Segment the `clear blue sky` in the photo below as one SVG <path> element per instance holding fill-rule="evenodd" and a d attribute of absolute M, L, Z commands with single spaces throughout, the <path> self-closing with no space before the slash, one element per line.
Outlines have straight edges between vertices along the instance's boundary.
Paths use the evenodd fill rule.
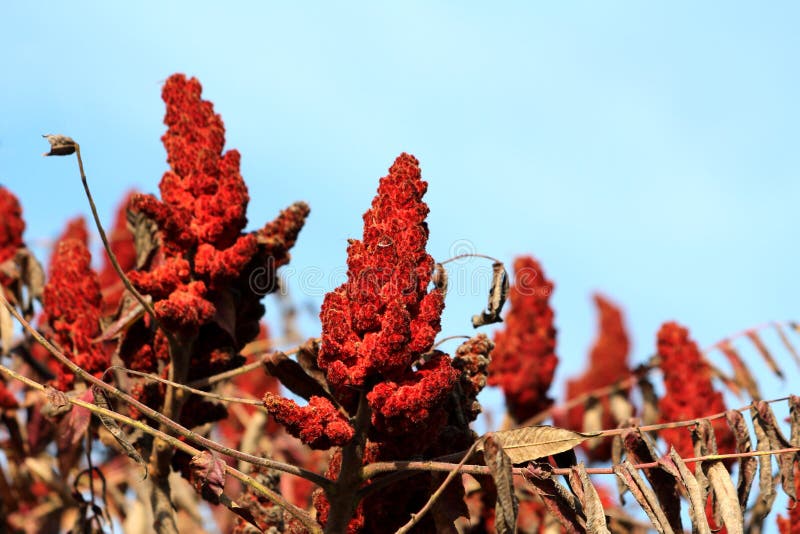
<path fill-rule="evenodd" d="M 0 181 L 22 197 L 31 241 L 54 237 L 67 217 L 88 211 L 73 160 L 41 158 L 44 132 L 69 134 L 81 143 L 91 184 L 106 215 L 130 186 L 153 192 L 165 168 L 160 84 L 173 71 L 198 77 L 226 123 L 228 146 L 242 152 L 242 171 L 251 191 L 250 224 L 257 227 L 295 199 L 308 200 L 313 210 L 293 255 L 296 271 L 341 275 L 347 238 L 361 234 L 361 218 L 383 173 L 402 150 L 417 155 L 429 184 L 431 252 L 439 261 L 463 246 L 507 260 L 520 253 L 534 253 L 557 285 L 553 300 L 559 330 L 560 380 L 579 368 L 596 329 L 590 293 L 601 290 L 625 306 L 637 361 L 653 352 L 655 332 L 663 321 L 674 319 L 688 325 L 702 346 L 761 321 L 799 318 L 798 249 L 800 82 L 797 3 L 689 2 L 461 3 L 431 2 L 319 4 L 184 2 L 155 3 L 10 2 L 0 20 L 2 76 L 0 82 Z M 469 317 L 485 303 L 484 285 L 449 297 L 443 333 L 470 334 Z M 297 297 L 317 304 L 338 278 L 315 293 Z M 795 376 L 787 356 L 769 335 L 767 341 Z M 465 272 L 483 263 L 459 265 Z"/>

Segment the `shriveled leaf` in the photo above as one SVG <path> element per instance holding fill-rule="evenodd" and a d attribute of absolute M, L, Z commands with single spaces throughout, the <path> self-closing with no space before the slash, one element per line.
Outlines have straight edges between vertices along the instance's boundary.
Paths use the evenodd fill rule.
<path fill-rule="evenodd" d="M 746 508 L 751 487 L 757 470 L 758 461 L 754 456 L 740 458 L 739 470 L 737 486 L 737 494 L 740 506 L 743 510 Z M 736 440 L 736 449 L 737 453 L 746 453 L 752 450 L 750 435 L 744 418 L 740 412 L 736 410 L 728 410 L 726 413 L 726 419 L 731 430 Z"/>
<path fill-rule="evenodd" d="M 50 150 L 48 153 L 44 153 L 43 156 L 62 156 L 74 154 L 77 148 L 77 144 L 74 140 L 67 136 L 59 134 L 44 134 L 43 136 L 50 144 Z"/>
<path fill-rule="evenodd" d="M 786 349 L 790 354 L 794 360 L 796 364 L 800 367 L 800 355 L 784 330 L 781 324 L 776 322 L 774 325 L 776 331 L 783 344 Z"/>
<path fill-rule="evenodd" d="M 783 380 L 784 376 L 782 371 L 759 335 L 755 330 L 749 330 L 746 334 L 767 364 L 771 371 Z"/>
<path fill-rule="evenodd" d="M 603 405 L 595 397 L 591 396 L 585 401 L 583 419 L 581 430 L 588 433 L 596 433 L 603 430 Z M 595 449 L 602 442 L 602 438 L 590 438 L 585 445 L 591 450 Z"/>
<path fill-rule="evenodd" d="M 647 425 L 656 424 L 659 420 L 660 412 L 658 406 L 658 397 L 651 381 L 647 378 L 643 376 L 637 382 L 643 402 L 641 420 L 642 418 L 642 424 Z"/>
<path fill-rule="evenodd" d="M 66 416 L 61 419 L 58 424 L 57 441 L 59 451 L 63 451 L 78 443 L 85 433 L 89 426 L 91 419 L 91 412 L 86 408 L 79 406 L 73 406 Z M 90 404 L 93 400 L 93 394 L 91 389 L 87 389 L 78 398 Z"/>
<path fill-rule="evenodd" d="M 445 294 L 447 293 L 448 283 L 448 275 L 446 271 L 441 263 L 436 263 L 434 267 L 434 271 L 431 280 L 434 285 L 434 287 L 440 290 Z"/>
<path fill-rule="evenodd" d="M 757 523 L 761 522 L 771 510 L 776 497 L 775 485 L 772 470 L 772 462 L 771 455 L 767 454 L 759 456 L 759 495 L 756 504 L 756 508 L 753 512 L 751 521 Z M 769 439 L 766 431 L 758 414 L 756 403 L 752 404 L 750 410 L 754 431 L 757 440 L 756 451 L 770 451 L 770 446 Z"/>
<path fill-rule="evenodd" d="M 122 308 L 117 319 L 116 319 L 104 328 L 102 334 L 91 341 L 94 343 L 103 342 L 117 338 L 130 328 L 131 326 L 142 318 L 145 312 L 143 307 L 137 300 L 130 298 L 124 298 Z M 146 299 L 150 300 L 150 296 L 145 296 Z"/>
<path fill-rule="evenodd" d="M 791 445 L 794 447 L 800 447 L 800 397 L 792 394 L 789 399 L 790 415 L 791 426 L 790 439 Z"/>
<path fill-rule="evenodd" d="M 711 534 L 711 530 L 709 526 L 705 511 L 705 497 L 695 477 L 688 468 L 683 460 L 672 446 L 669 455 L 663 462 L 669 462 L 674 469 L 678 479 L 684 489 L 689 501 L 689 516 L 694 534 Z"/>
<path fill-rule="evenodd" d="M 602 503 L 596 489 L 592 483 L 586 471 L 585 465 L 582 462 L 572 469 L 577 474 L 582 490 L 582 497 L 581 502 L 586 518 L 586 528 L 588 533 L 593 534 L 610 534 L 607 526 L 605 514 Z"/>
<path fill-rule="evenodd" d="M 10 352 L 13 341 L 14 333 L 14 323 L 11 315 L 8 309 L 5 305 L 0 305 L 0 343 L 2 343 L 2 349 L 0 355 L 5 356 Z"/>
<path fill-rule="evenodd" d="M 293 360 L 283 352 L 277 351 L 265 359 L 264 363 L 267 373 L 275 377 L 286 387 L 297 395 L 307 400 L 314 396 L 324 397 L 332 401 L 334 401 L 328 390 L 322 386 L 319 382 L 305 372 L 302 366 Z"/>
<path fill-rule="evenodd" d="M 622 456 L 624 449 L 624 447 L 621 435 L 617 435 L 612 438 L 611 455 L 611 461 L 612 465 L 616 465 L 622 463 Z M 625 502 L 624 495 L 627 490 L 627 488 L 623 482 L 617 477 L 615 477 L 619 498 L 620 504 L 624 506 Z"/>
<path fill-rule="evenodd" d="M 630 461 L 626 460 L 620 464 L 613 466 L 613 471 L 628 489 L 651 521 L 657 532 L 664 534 L 673 534 L 674 532 L 667 517 L 665 512 L 661 507 L 655 494 L 651 488 L 646 484 Z"/>
<path fill-rule="evenodd" d="M 725 340 L 717 345 L 730 364 L 734 374 L 734 379 L 740 387 L 746 390 L 751 399 L 756 400 L 761 398 L 757 383 L 751 372 L 738 352 L 730 342 L 729 340 Z"/>
<path fill-rule="evenodd" d="M 762 427 L 766 433 L 771 449 L 775 450 L 793 447 L 791 443 L 786 439 L 780 429 L 770 405 L 764 401 L 760 401 L 756 404 L 758 416 L 761 422 Z M 786 494 L 796 501 L 796 496 L 794 480 L 794 463 L 795 453 L 775 454 L 778 464 L 783 488 Z"/>
<path fill-rule="evenodd" d="M 27 289 L 27 299 L 23 304 L 23 308 L 27 314 L 33 312 L 33 301 L 42 299 L 45 283 L 45 275 L 41 264 L 31 251 L 25 247 L 17 249 L 14 260 L 18 267 L 20 281 Z"/>
<path fill-rule="evenodd" d="M 305 372 L 330 394 L 330 390 L 326 378 L 325 374 L 318 365 L 318 355 L 320 344 L 318 340 L 311 338 L 301 345 L 296 354 L 298 362 Z"/>
<path fill-rule="evenodd" d="M 496 432 L 492 433 L 494 440 L 503 448 L 513 464 L 523 463 L 552 455 L 571 449 L 589 439 L 598 435 L 597 433 L 591 434 L 572 431 L 546 425 L 541 425 Z M 479 445 L 477 451 L 483 450 L 483 445 Z"/>
<path fill-rule="evenodd" d="M 235 501 L 231 500 L 228 496 L 223 493 L 219 498 L 220 504 L 222 504 L 238 516 L 249 523 L 251 527 L 255 528 L 259 532 L 264 532 L 258 524 L 257 521 L 248 507 L 242 506 Z"/>
<path fill-rule="evenodd" d="M 514 533 L 519 509 L 519 504 L 514 491 L 514 484 L 512 470 L 512 463 L 508 455 L 504 451 L 502 445 L 490 434 L 484 438 L 484 456 L 486 463 L 490 470 L 496 487 L 497 493 L 495 512 L 495 528 L 499 534 Z"/>
<path fill-rule="evenodd" d="M 136 269 L 143 269 L 148 263 L 153 254 L 158 247 L 158 239 L 157 235 L 158 229 L 157 224 L 151 219 L 141 212 L 135 212 L 128 210 L 126 214 L 128 227 L 133 235 L 134 245 L 136 252 Z"/>
<path fill-rule="evenodd" d="M 585 518 L 575 497 L 562 485 L 553 478 L 552 468 L 549 464 L 541 463 L 531 463 L 523 473 L 525 480 L 529 482 L 535 492 L 541 498 L 551 515 L 556 518 L 568 534 L 583 534 L 586 529 Z"/>
<path fill-rule="evenodd" d="M 718 511 L 726 529 L 729 534 L 743 534 L 744 530 L 744 522 L 742 509 L 739 504 L 737 493 L 729 474 L 721 460 L 703 463 L 703 469 L 708 479 L 714 494 L 715 516 Z"/>
<path fill-rule="evenodd" d="M 472 323 L 474 328 L 502 321 L 500 314 L 505 303 L 509 288 L 509 283 L 507 273 L 503 264 L 499 262 L 493 263 L 493 276 L 489 293 L 487 309 L 480 314 L 472 316 Z"/>
<path fill-rule="evenodd" d="M 148 475 L 147 465 L 142 457 L 138 452 L 126 439 L 122 430 L 116 421 L 107 415 L 101 414 L 95 414 L 104 426 L 115 439 L 120 446 L 121 446 L 128 456 L 143 467 L 144 471 L 143 479 L 146 479 Z M 93 386 L 92 390 L 94 398 L 94 404 L 107 410 L 111 410 L 110 404 L 104 391 L 97 386 Z"/>
<path fill-rule="evenodd" d="M 206 500 L 214 504 L 220 504 L 220 497 L 223 493 L 225 481 L 225 471 L 226 463 L 216 452 L 203 451 L 194 457 L 189 461 L 191 481 L 196 491 Z"/>
<path fill-rule="evenodd" d="M 42 415 L 50 419 L 54 419 L 68 412 L 72 409 L 72 405 L 69 402 L 66 393 L 48 386 L 45 392 L 47 401 L 41 411 Z"/>
<path fill-rule="evenodd" d="M 616 389 L 609 397 L 610 411 L 616 424 L 621 424 L 630 419 L 634 413 L 634 408 L 625 391 L 618 389 Z"/>
<path fill-rule="evenodd" d="M 649 482 L 660 506 L 663 510 L 672 530 L 681 533 L 683 529 L 680 514 L 681 506 L 676 477 L 660 467 L 643 469 L 645 476 Z M 633 463 L 649 463 L 657 461 L 657 455 L 652 445 L 644 434 L 638 429 L 626 429 L 622 435 L 623 443 L 627 452 L 628 460 Z"/>
<path fill-rule="evenodd" d="M 696 457 L 701 457 L 709 455 L 716 455 L 718 451 L 714 429 L 708 419 L 700 419 L 690 429 Z"/>

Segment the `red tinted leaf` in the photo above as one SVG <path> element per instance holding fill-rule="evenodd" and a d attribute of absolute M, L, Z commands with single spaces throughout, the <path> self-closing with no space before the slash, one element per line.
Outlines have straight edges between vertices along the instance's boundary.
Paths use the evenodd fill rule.
<path fill-rule="evenodd" d="M 190 462 L 191 476 L 191 480 L 195 488 L 205 499 L 214 504 L 220 504 L 220 497 L 223 493 L 225 481 L 225 471 L 226 463 L 215 452 L 204 451 L 193 457 Z"/>

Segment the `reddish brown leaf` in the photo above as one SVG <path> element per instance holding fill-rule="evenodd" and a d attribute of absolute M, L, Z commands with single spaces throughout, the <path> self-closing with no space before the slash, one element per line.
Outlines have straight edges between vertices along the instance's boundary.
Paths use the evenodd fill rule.
<path fill-rule="evenodd" d="M 782 379 L 784 378 L 783 372 L 778 365 L 767 348 L 760 336 L 755 330 L 749 330 L 746 334 L 767 364 L 772 372 Z"/>
<path fill-rule="evenodd" d="M 674 476 L 660 467 L 655 468 L 648 468 L 643 470 L 646 477 L 653 489 L 657 499 L 666 516 L 673 531 L 678 532 L 683 531 L 680 515 L 681 506 L 680 499 L 677 489 L 677 482 Z M 657 456 L 653 447 L 639 429 L 626 429 L 621 436 L 629 459 L 631 463 L 649 463 L 657 461 Z"/>
<path fill-rule="evenodd" d="M 692 526 L 693 532 L 697 534 L 711 534 L 711 532 L 705 512 L 705 497 L 704 493 L 695 477 L 688 468 L 683 460 L 672 446 L 668 457 L 662 460 L 664 466 L 668 470 L 679 480 L 686 493 L 690 504 L 689 515 Z"/>
<path fill-rule="evenodd" d="M 446 486 L 439 498 L 434 503 L 430 512 L 435 524 L 437 533 L 450 534 L 456 534 L 458 530 L 455 525 L 458 520 L 463 517 L 466 519 L 469 514 L 464 500 L 465 494 L 463 483 L 457 479 Z M 438 489 L 446 477 L 447 473 L 432 473 L 430 492 L 433 493 Z"/>
<path fill-rule="evenodd" d="M 785 348 L 790 354 L 794 360 L 797 365 L 800 366 L 800 355 L 794 346 L 791 342 L 788 336 L 784 330 L 781 324 L 776 322 L 774 323 L 774 327 Z"/>
<path fill-rule="evenodd" d="M 484 438 L 484 456 L 486 463 L 490 470 L 496 487 L 497 493 L 495 509 L 495 528 L 499 534 L 514 533 L 519 509 L 519 504 L 515 494 L 512 470 L 513 465 L 509 457 L 504 451 L 500 443 L 490 434 Z"/>
<path fill-rule="evenodd" d="M 641 477 L 635 467 L 626 459 L 622 464 L 614 465 L 613 469 L 619 480 L 621 480 L 650 519 L 657 532 L 661 534 L 672 534 L 674 533 L 666 514 L 659 504 L 658 500 L 654 492 L 645 482 Z"/>
<path fill-rule="evenodd" d="M 737 489 L 737 494 L 741 508 L 745 510 L 747 503 L 751 487 L 757 470 L 758 460 L 754 457 L 743 457 L 740 459 Z M 737 453 L 746 453 L 752 450 L 750 435 L 745 421 L 741 413 L 736 410 L 727 410 L 726 417 L 729 426 L 736 440 L 736 449 Z"/>
<path fill-rule="evenodd" d="M 757 383 L 749 369 L 741 357 L 738 352 L 728 340 L 724 340 L 717 345 L 721 352 L 725 355 L 731 366 L 734 374 L 734 379 L 741 387 L 747 391 L 752 400 L 757 400 L 761 398 Z"/>
<path fill-rule="evenodd" d="M 295 394 L 307 400 L 314 396 L 323 397 L 336 403 L 327 389 L 323 387 L 320 383 L 304 371 L 303 367 L 298 363 L 293 360 L 283 352 L 277 351 L 269 356 L 264 362 L 266 370 L 269 374 L 279 379 L 282 384 Z"/>
<path fill-rule="evenodd" d="M 203 451 L 191 459 L 190 464 L 191 481 L 197 492 L 201 494 L 204 499 L 214 504 L 220 504 L 220 497 L 223 493 L 225 481 L 225 469 L 226 465 L 224 460 L 218 456 L 216 452 Z"/>
<path fill-rule="evenodd" d="M 549 464 L 532 462 L 523 473 L 523 477 L 530 483 L 535 493 L 539 495 L 550 513 L 558 520 L 567 534 L 581 534 L 586 532 L 585 519 L 579 509 L 579 504 L 571 493 L 553 478 L 552 468 Z"/>
<path fill-rule="evenodd" d="M 72 406 L 72 409 L 58 422 L 57 442 L 59 451 L 64 451 L 79 442 L 88 428 L 91 420 L 91 412 L 86 408 L 79 406 Z M 89 403 L 93 402 L 93 395 L 91 389 L 87 389 L 77 398 Z"/>
<path fill-rule="evenodd" d="M 790 441 L 793 447 L 800 447 L 800 397 L 793 395 L 791 395 L 789 399 L 790 415 L 791 424 Z"/>
<path fill-rule="evenodd" d="M 142 457 L 136 449 L 128 441 L 125 435 L 116 420 L 104 414 L 96 413 L 95 414 L 104 426 L 115 439 L 119 445 L 123 448 L 128 456 L 142 466 L 144 470 L 143 480 L 148 477 L 148 470 L 147 465 Z M 111 407 L 105 392 L 97 386 L 92 387 L 94 405 L 110 411 Z"/>
<path fill-rule="evenodd" d="M 319 350 L 320 344 L 318 340 L 311 338 L 301 345 L 296 354 L 298 362 L 305 372 L 330 394 L 330 390 L 326 378 L 325 374 L 319 367 L 317 363 L 317 357 Z"/>
<path fill-rule="evenodd" d="M 617 435 L 612 439 L 611 458 L 612 465 L 616 465 L 622 463 L 622 456 L 624 449 L 621 435 Z M 616 482 L 620 503 L 621 505 L 625 505 L 624 495 L 627 490 L 627 488 L 620 478 L 616 478 Z"/>
<path fill-rule="evenodd" d="M 574 488 L 581 488 L 581 494 L 579 498 L 586 516 L 586 524 L 587 532 L 594 534 L 610 534 L 607 526 L 605 514 L 603 506 L 599 496 L 586 471 L 585 464 L 581 463 L 572 468 L 572 472 L 576 474 L 579 484 L 573 483 Z"/>
<path fill-rule="evenodd" d="M 751 517 L 751 524 L 756 525 L 760 525 L 771 510 L 776 497 L 775 486 L 772 470 L 772 462 L 771 455 L 766 454 L 759 456 L 759 495 Z M 758 415 L 757 407 L 755 403 L 751 404 L 750 412 L 753 426 L 757 441 L 756 451 L 770 451 L 770 446 L 769 439 L 767 433 L 762 424 L 761 418 Z"/>
<path fill-rule="evenodd" d="M 41 414 L 50 419 L 55 419 L 71 410 L 73 406 L 69 403 L 67 395 L 64 392 L 48 386 L 46 389 L 46 395 L 47 403 L 42 407 Z"/>

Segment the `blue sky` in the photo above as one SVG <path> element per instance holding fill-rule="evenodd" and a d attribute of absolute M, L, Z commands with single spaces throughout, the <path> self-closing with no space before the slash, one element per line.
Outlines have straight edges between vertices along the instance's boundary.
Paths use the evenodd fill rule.
<path fill-rule="evenodd" d="M 553 299 L 559 331 L 560 380 L 579 369 L 596 328 L 590 293 L 600 290 L 625 306 L 637 362 L 653 352 L 655 332 L 665 319 L 686 323 L 702 346 L 762 321 L 798 318 L 797 245 L 800 153 L 797 149 L 799 117 L 797 4 L 785 1 L 758 5 L 739 2 L 640 2 L 508 3 L 502 4 L 433 2 L 317 4 L 254 2 L 228 6 L 210 2 L 162 3 L 13 2 L 5 6 L 0 28 L 3 74 L 0 81 L 0 181 L 23 199 L 31 242 L 54 237 L 67 217 L 88 211 L 73 160 L 42 158 L 44 133 L 66 133 L 81 143 L 90 182 L 106 218 L 129 187 L 154 192 L 165 168 L 160 83 L 174 71 L 198 77 L 226 123 L 228 146 L 242 152 L 242 172 L 251 191 L 250 222 L 256 228 L 294 200 L 308 200 L 313 212 L 293 254 L 295 273 L 321 272 L 335 282 L 344 264 L 346 239 L 361 235 L 361 220 L 381 176 L 402 150 L 417 155 L 429 184 L 431 252 L 438 261 L 465 247 L 509 261 L 515 254 L 535 254 L 557 286 Z M 469 317 L 485 303 L 486 278 L 478 288 L 449 296 L 444 323 L 445 335 L 470 333 Z M 295 296 L 316 305 L 333 282 L 304 296 L 295 278 Z M 772 336 L 765 337 L 783 363 L 791 363 Z M 472 261 L 456 266 L 467 273 L 487 265 Z M 798 393 L 796 383 L 774 387 Z"/>

